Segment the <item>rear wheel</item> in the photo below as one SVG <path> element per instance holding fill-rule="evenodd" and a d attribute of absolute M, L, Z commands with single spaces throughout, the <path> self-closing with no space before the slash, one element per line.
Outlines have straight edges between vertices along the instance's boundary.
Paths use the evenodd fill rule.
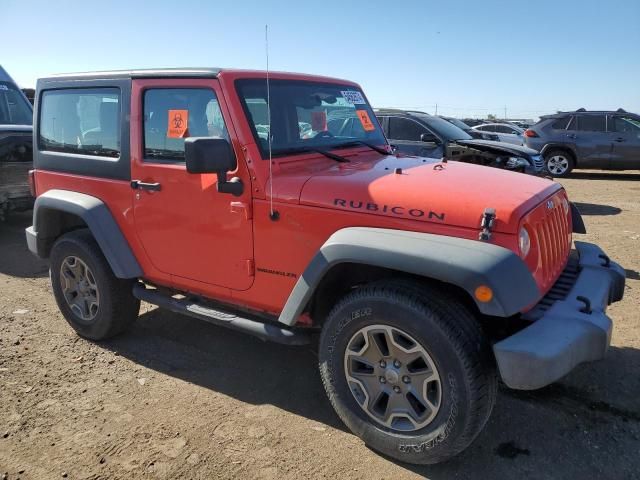
<path fill-rule="evenodd" d="M 411 283 L 384 282 L 363 287 L 346 296 L 331 312 L 323 328 L 320 344 L 320 370 L 324 385 L 332 405 L 346 425 L 372 448 L 398 460 L 411 463 L 426 464 L 442 462 L 464 450 L 480 432 L 491 412 L 495 399 L 497 384 L 491 348 L 472 314 L 454 298 L 444 293 Z"/>
<path fill-rule="evenodd" d="M 561 150 L 552 150 L 545 155 L 545 166 L 547 171 L 554 177 L 558 177 L 560 178 L 568 176 L 573 169 L 575 165 L 573 157 L 565 151 Z"/>
<path fill-rule="evenodd" d="M 140 303 L 132 294 L 133 280 L 118 279 L 113 273 L 101 250 L 88 230 L 82 229 L 65 234 L 56 241 L 51 252 L 50 277 L 55 298 L 60 310 L 67 321 L 80 336 L 94 340 L 100 340 L 112 337 L 122 332 L 132 324 L 138 316 Z"/>

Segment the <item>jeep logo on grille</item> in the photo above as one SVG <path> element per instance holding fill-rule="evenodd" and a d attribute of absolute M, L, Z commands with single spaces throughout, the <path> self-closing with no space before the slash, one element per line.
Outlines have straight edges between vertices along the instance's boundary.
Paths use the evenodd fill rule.
<path fill-rule="evenodd" d="M 548 210 L 552 210 L 554 207 L 554 202 L 552 200 L 548 200 L 546 205 Z"/>

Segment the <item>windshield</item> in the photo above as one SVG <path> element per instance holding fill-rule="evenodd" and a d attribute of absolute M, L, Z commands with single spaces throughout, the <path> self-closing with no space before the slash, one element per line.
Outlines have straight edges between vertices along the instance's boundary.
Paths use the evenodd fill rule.
<path fill-rule="evenodd" d="M 447 121 L 461 129 L 465 131 L 470 129 L 470 126 L 458 119 L 454 118 L 448 118 Z"/>
<path fill-rule="evenodd" d="M 24 98 L 22 94 L 13 84 L 6 82 L 0 82 L 0 124 L 25 125 L 32 125 L 32 108 L 28 101 Z"/>
<path fill-rule="evenodd" d="M 473 138 L 463 130 L 442 118 L 428 115 L 425 115 L 420 117 L 423 122 L 441 138 L 445 141 L 460 140 L 469 140 Z"/>
<path fill-rule="evenodd" d="M 331 149 L 361 141 L 374 145 L 385 145 L 386 141 L 373 111 L 360 90 L 352 86 L 300 81 L 270 80 L 270 91 L 271 129 L 268 116 L 266 80 L 238 80 L 237 89 L 254 136 L 264 158 L 268 158 L 268 142 L 270 133 L 272 152 L 274 156 L 318 149 Z"/>

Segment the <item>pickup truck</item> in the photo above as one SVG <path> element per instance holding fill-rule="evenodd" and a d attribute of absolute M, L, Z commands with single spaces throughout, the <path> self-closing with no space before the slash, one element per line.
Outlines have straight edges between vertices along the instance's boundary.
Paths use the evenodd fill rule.
<path fill-rule="evenodd" d="M 349 429 L 375 450 L 406 463 L 442 463 L 468 447 L 486 423 L 494 404 L 499 379 L 513 389 L 537 389 L 561 378 L 579 364 L 604 357 L 613 325 L 605 311 L 608 305 L 623 298 L 625 272 L 596 245 L 572 240 L 572 232 L 584 232 L 584 222 L 560 185 L 550 180 L 472 164 L 394 154 L 360 85 L 346 80 L 299 74 L 205 68 L 144 70 L 69 74 L 40 79 L 37 85 L 33 187 L 37 195 L 32 224 L 25 232 L 30 251 L 49 260 L 52 290 L 63 317 L 81 337 L 99 341 L 124 332 L 137 318 L 141 301 L 285 345 L 317 345 L 321 378 L 331 404 Z M 334 135 L 326 124 L 339 112 L 353 119 L 351 128 Z"/>

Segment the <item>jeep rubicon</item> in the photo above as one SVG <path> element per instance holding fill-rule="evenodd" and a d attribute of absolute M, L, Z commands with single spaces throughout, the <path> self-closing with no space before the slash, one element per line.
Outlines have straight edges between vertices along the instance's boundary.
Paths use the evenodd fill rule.
<path fill-rule="evenodd" d="M 374 449 L 404 462 L 439 463 L 464 450 L 481 431 L 494 405 L 498 378 L 513 389 L 536 389 L 559 379 L 580 363 L 604 357 L 613 324 L 604 312 L 609 304 L 623 298 L 624 271 L 595 245 L 576 241 L 572 252 L 572 231 L 584 232 L 583 221 L 560 185 L 549 180 L 470 164 L 393 154 L 361 88 L 353 82 L 309 75 L 216 69 L 169 69 L 72 74 L 41 79 L 37 83 L 33 225 L 25 231 L 30 251 L 50 260 L 52 289 L 63 316 L 80 336 L 93 340 L 107 339 L 127 329 L 138 316 L 140 300 L 282 344 L 301 345 L 319 339 L 319 370 L 329 400 L 344 423 Z M 327 119 L 337 112 L 354 117 L 352 130 L 334 136 L 327 128 Z"/>

